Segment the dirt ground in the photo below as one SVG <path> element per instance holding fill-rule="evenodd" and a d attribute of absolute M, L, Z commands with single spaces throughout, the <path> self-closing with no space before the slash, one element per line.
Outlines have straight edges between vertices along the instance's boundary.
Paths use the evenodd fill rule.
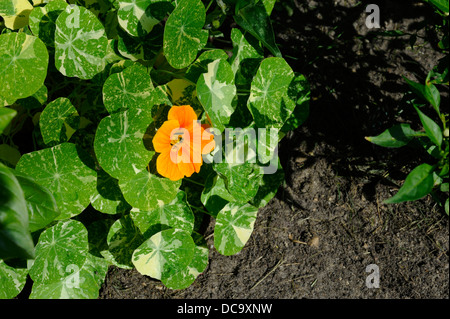
<path fill-rule="evenodd" d="M 329 1 L 292 0 L 277 4 L 272 16 L 280 50 L 295 71 L 305 74 L 311 83 L 312 97 L 310 118 L 304 125 L 286 137 L 280 146 L 280 156 L 287 180 L 268 205 L 260 210 L 252 236 L 244 249 L 235 256 L 221 256 L 213 247 L 213 218 L 204 232 L 210 249 L 209 265 L 192 286 L 184 290 L 169 290 L 158 281 L 141 275 L 135 270 L 125 270 L 111 266 L 99 298 L 274 298 L 321 298 L 449 298 L 449 219 L 429 196 L 419 201 L 385 206 L 382 201 L 393 195 L 402 183 L 407 173 L 418 164 L 429 160 L 421 151 L 410 149 L 383 149 L 365 141 L 364 136 L 376 135 L 397 122 L 406 122 L 418 125 L 417 116 L 403 98 L 408 88 L 401 76 L 422 80 L 441 56 L 436 49 L 436 43 L 426 43 L 419 37 L 413 50 L 409 44 L 409 37 L 376 37 L 365 25 L 365 2 L 337 0 Z M 387 1 L 369 1 L 378 4 L 381 10 L 381 31 L 398 30 L 414 33 L 421 28 L 420 22 L 432 23 L 435 16 L 430 8 L 417 1 Z M 379 266 L 380 288 L 366 288 L 366 267 L 372 264 Z M 442 105 L 448 104 L 448 91 L 442 94 Z"/>

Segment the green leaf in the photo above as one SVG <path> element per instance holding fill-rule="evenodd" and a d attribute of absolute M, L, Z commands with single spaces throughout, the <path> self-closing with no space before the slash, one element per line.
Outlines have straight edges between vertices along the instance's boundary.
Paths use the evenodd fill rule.
<path fill-rule="evenodd" d="M 208 72 L 208 64 L 218 59 L 224 60 L 228 60 L 228 56 L 226 52 L 220 49 L 213 49 L 204 52 L 196 59 L 194 63 L 191 64 L 186 72 L 185 77 L 187 79 L 193 83 L 197 83 L 198 80 L 201 74 Z"/>
<path fill-rule="evenodd" d="M 449 214 L 449 199 L 448 197 L 445 203 L 445 211 L 447 214 L 448 216 Z"/>
<path fill-rule="evenodd" d="M 204 189 L 201 195 L 201 200 L 203 204 L 210 213 L 215 217 L 223 207 L 230 202 L 234 202 L 235 199 L 226 188 L 225 184 L 225 180 L 219 176 L 215 174 L 210 174 L 206 180 Z"/>
<path fill-rule="evenodd" d="M 228 160 L 214 165 L 214 170 L 225 178 L 226 182 L 226 187 L 230 193 L 235 199 L 236 202 L 241 203 L 245 203 L 252 199 L 257 193 L 261 179 L 262 179 L 263 175 L 259 166 L 255 164 L 247 162 L 240 164 L 233 164 L 233 160 Z"/>
<path fill-rule="evenodd" d="M 33 264 L 30 269 L 29 273 L 34 282 L 39 282 L 45 284 L 61 281 L 72 273 L 74 269 L 80 269 L 84 264 L 86 260 L 88 252 L 88 236 L 87 231 L 81 222 L 73 220 L 64 220 L 49 228 L 42 232 L 36 247 L 36 257 Z"/>
<path fill-rule="evenodd" d="M 84 163 L 88 160 L 87 155 L 73 144 L 69 143 L 63 143 L 53 147 L 25 154 L 22 156 L 17 165 L 16 170 L 33 177 L 36 182 L 46 188 L 53 193 L 58 207 L 61 213 L 57 219 L 63 219 L 75 216 L 82 212 L 89 205 L 91 195 L 94 193 L 96 184 L 96 172 Z"/>
<path fill-rule="evenodd" d="M 73 6 L 68 6 L 59 16 L 56 21 L 55 42 L 55 66 L 62 74 L 68 77 L 78 77 L 82 79 L 91 79 L 97 74 L 101 72 L 105 67 L 104 60 L 107 50 L 108 42 L 103 25 L 92 12 L 83 7 L 75 5 Z"/>
<path fill-rule="evenodd" d="M 3 132 L 17 114 L 17 111 L 13 109 L 5 107 L 0 107 L 0 134 L 4 133 Z"/>
<path fill-rule="evenodd" d="M 145 36 L 136 38 L 123 31 L 119 30 L 118 34 L 119 36 L 117 48 L 120 54 L 125 57 L 133 61 L 142 60 L 146 61 L 154 59 L 158 54 L 162 48 L 163 44 L 163 33 L 164 28 L 160 25 L 156 25 L 150 33 Z"/>
<path fill-rule="evenodd" d="M 426 0 L 435 6 L 437 8 L 442 11 L 446 13 L 449 13 L 449 2 L 446 0 Z"/>
<path fill-rule="evenodd" d="M 194 256 L 195 244 L 189 233 L 185 231 L 176 229 L 169 229 L 157 233 L 147 240 L 134 251 L 132 259 L 134 265 L 141 274 L 165 281 L 165 279 L 170 277 L 177 272 L 184 269 L 191 263 Z"/>
<path fill-rule="evenodd" d="M 85 262 L 81 268 L 77 267 L 75 264 L 67 266 L 66 268 L 68 275 L 60 280 L 55 282 L 48 283 L 34 282 L 29 299 L 94 299 L 98 298 L 100 289 L 106 275 L 108 268 L 108 266 L 105 260 L 88 254 Z"/>
<path fill-rule="evenodd" d="M 207 247 L 206 242 L 203 237 L 199 234 L 194 232 L 192 235 L 195 243 L 194 254 L 193 258 L 190 264 L 186 267 L 180 271 L 172 272 L 168 277 L 163 279 L 163 282 L 165 286 L 171 289 L 184 289 L 190 286 L 201 273 L 207 268 L 208 262 L 209 251 Z"/>
<path fill-rule="evenodd" d="M 2 0 L 0 3 L 0 16 L 3 16 L 5 26 L 10 29 L 14 30 L 19 29 L 28 25 L 29 17 L 30 13 L 33 9 L 33 6 L 26 0 Z"/>
<path fill-rule="evenodd" d="M 105 107 L 108 111 L 111 114 L 117 111 L 123 111 L 130 108 L 141 109 L 148 105 L 148 101 L 153 90 L 153 85 L 150 76 L 143 67 L 136 64 L 118 73 L 111 74 L 104 83 L 103 90 L 103 99 Z"/>
<path fill-rule="evenodd" d="M 43 228 L 55 219 L 60 213 L 55 199 L 52 193 L 47 189 L 39 184 L 32 178 L 23 174 L 23 173 L 16 172 L 16 177 L 23 191 L 28 211 L 29 221 L 29 228 L 30 232 L 33 232 Z"/>
<path fill-rule="evenodd" d="M 442 131 L 438 124 L 437 124 L 430 118 L 420 111 L 418 107 L 414 106 L 418 114 L 424 128 L 427 135 L 433 143 L 434 143 L 439 147 L 441 147 L 442 143 L 443 137 Z"/>
<path fill-rule="evenodd" d="M 281 130 L 283 132 L 287 132 L 293 130 L 297 128 L 305 122 L 309 116 L 310 110 L 310 86 L 305 76 L 300 74 L 294 78 L 292 87 L 295 87 L 294 91 L 297 91 L 297 99 L 295 108 L 290 117 L 286 121 L 283 126 Z"/>
<path fill-rule="evenodd" d="M 60 97 L 48 104 L 40 115 L 39 124 L 42 136 L 45 144 L 52 145 L 67 142 L 79 127 L 80 119 L 77 111 L 68 98 Z"/>
<path fill-rule="evenodd" d="M 413 92 L 420 97 L 431 104 L 439 116 L 440 116 L 440 112 L 439 108 L 440 104 L 440 94 L 437 88 L 431 83 L 430 83 L 423 85 L 410 80 L 404 77 L 405 80 L 408 84 Z"/>
<path fill-rule="evenodd" d="M 219 253 L 223 255 L 233 255 L 240 251 L 245 245 L 250 237 L 253 230 L 258 211 L 256 207 L 246 204 L 242 205 L 234 203 L 229 203 L 218 214 L 214 230 L 214 245 Z"/>
<path fill-rule="evenodd" d="M 152 232 L 155 226 L 159 227 L 164 226 L 184 230 L 191 234 L 194 228 L 194 216 L 192 211 L 187 202 L 186 193 L 180 190 L 179 190 L 174 200 L 167 204 L 158 207 L 150 211 L 132 211 L 131 215 L 136 225 L 146 237 L 150 237 L 146 235 L 147 231 Z"/>
<path fill-rule="evenodd" d="M 14 32 L 0 35 L 0 76 L 2 79 L 2 84 L 0 87 L 0 95 L 7 100 L 14 100 L 27 97 L 35 93 L 43 85 L 47 72 L 49 56 L 45 45 L 39 38 L 23 33 L 18 33 Z"/>
<path fill-rule="evenodd" d="M 249 203 L 256 207 L 259 208 L 266 206 L 269 202 L 276 194 L 280 186 L 284 181 L 285 177 L 283 169 L 280 163 L 278 161 L 278 170 L 273 174 L 266 174 L 263 176 L 259 186 L 258 191 L 254 197 Z"/>
<path fill-rule="evenodd" d="M 115 214 L 124 213 L 131 208 L 129 204 L 125 201 L 118 184 L 118 180 L 114 178 L 101 169 L 97 171 L 97 186 L 94 192 L 91 196 L 90 201 L 93 208 L 103 213 L 108 214 Z"/>
<path fill-rule="evenodd" d="M 95 137 L 94 144 L 95 153 L 100 165 L 108 174 L 117 179 L 128 178 L 145 169 L 153 156 L 155 151 L 149 151 L 145 146 L 143 140 L 144 135 L 147 129 L 152 122 L 151 109 L 147 108 L 143 109 L 136 109 L 132 108 L 123 112 L 115 113 L 102 119 L 98 126 Z"/>
<path fill-rule="evenodd" d="M 25 285 L 28 272 L 28 269 L 14 268 L 7 265 L 4 261 L 0 259 L 0 299 L 11 299 L 17 296 L 21 292 Z"/>
<path fill-rule="evenodd" d="M 260 45 L 258 40 L 249 33 L 243 33 L 237 28 L 233 28 L 231 31 L 231 39 L 233 43 L 233 54 L 230 61 L 231 67 L 235 76 L 236 85 L 246 85 L 250 84 L 260 64 L 264 57 L 264 52 Z"/>
<path fill-rule="evenodd" d="M 25 108 L 30 110 L 40 108 L 47 101 L 48 95 L 48 90 L 46 86 L 42 85 L 40 89 L 37 92 L 30 96 L 26 98 L 17 100 L 16 103 L 21 105 Z"/>
<path fill-rule="evenodd" d="M 152 174 L 145 170 L 138 173 L 128 176 L 128 179 L 119 179 L 119 186 L 126 200 L 132 207 L 137 208 L 142 211 L 151 211 L 163 205 L 168 204 L 174 200 L 181 184 L 181 180 L 177 181 L 172 181 L 166 178 L 162 178 Z"/>
<path fill-rule="evenodd" d="M 422 134 L 411 129 L 410 124 L 398 124 L 386 130 L 378 136 L 366 137 L 366 140 L 377 145 L 385 147 L 396 148 L 404 146 L 408 144 L 413 138 L 417 136 L 421 136 Z"/>
<path fill-rule="evenodd" d="M 236 96 L 236 88 L 234 84 L 234 75 L 230 65 L 226 60 L 218 59 L 208 64 L 208 72 L 201 75 L 200 76 L 197 83 L 197 91 L 198 97 L 208 115 L 211 120 L 212 126 L 220 131 L 224 130 L 230 119 L 231 115 L 234 111 L 236 102 L 234 100 Z"/>
<path fill-rule="evenodd" d="M 251 92 L 248 101 L 248 107 L 253 116 L 255 123 L 258 128 L 274 128 L 281 129 L 283 125 L 290 117 L 296 106 L 297 96 L 297 86 L 295 84 L 293 71 L 283 58 L 272 57 L 263 60 L 251 85 Z"/>
<path fill-rule="evenodd" d="M 421 164 L 410 172 L 406 178 L 404 184 L 394 196 L 384 201 L 384 203 L 398 203 L 406 201 L 413 201 L 422 198 L 431 192 L 434 185 L 433 171 L 434 167 L 430 165 L 426 164 Z"/>
<path fill-rule="evenodd" d="M 30 14 L 29 19 L 30 28 L 34 35 L 40 38 L 46 45 L 50 47 L 54 47 L 56 25 L 56 21 L 60 13 L 65 10 L 68 5 L 65 0 L 54 0 L 41 7 L 35 7 Z"/>
<path fill-rule="evenodd" d="M 144 240 L 140 231 L 135 225 L 130 215 L 125 215 L 114 223 L 109 230 L 107 238 L 108 249 L 100 252 L 103 257 L 110 263 L 118 267 L 125 269 L 132 269 L 133 267 L 131 260 L 132 255 L 135 249 L 141 245 Z"/>
<path fill-rule="evenodd" d="M 236 23 L 263 43 L 266 48 L 276 57 L 282 57 L 281 53 L 276 45 L 274 33 L 270 19 L 263 2 L 262 1 L 249 0 L 245 1 L 239 1 L 236 7 L 236 13 L 234 16 Z"/>
<path fill-rule="evenodd" d="M 29 224 L 28 215 L 24 194 L 17 179 L 7 167 L 0 163 L 0 259 L 19 258 L 29 259 L 34 257 L 34 245 L 28 227 Z"/>
<path fill-rule="evenodd" d="M 263 4 L 266 9 L 267 14 L 270 16 L 274 6 L 276 2 L 276 0 L 262 0 Z"/>
<path fill-rule="evenodd" d="M 117 14 L 119 25 L 131 35 L 135 37 L 140 37 L 145 35 L 152 31 L 153 27 L 159 23 L 173 8 L 173 7 L 169 0 L 118 0 L 119 8 Z"/>
<path fill-rule="evenodd" d="M 171 66 L 177 69 L 181 69 L 186 67 L 196 59 L 197 53 L 204 40 L 205 34 L 202 29 L 205 23 L 206 13 L 205 8 L 201 0 L 179 0 L 175 9 L 171 14 L 168 19 L 165 26 L 163 46 L 166 59 Z"/>

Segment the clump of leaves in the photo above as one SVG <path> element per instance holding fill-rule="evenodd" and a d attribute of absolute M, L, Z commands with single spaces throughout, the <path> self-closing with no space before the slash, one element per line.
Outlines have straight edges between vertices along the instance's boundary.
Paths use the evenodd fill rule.
<path fill-rule="evenodd" d="M 449 201 L 448 197 L 449 187 L 449 140 L 448 113 L 443 112 L 441 106 L 441 98 L 439 87 L 448 90 L 449 80 L 449 34 L 448 30 L 449 12 L 449 6 L 448 1 L 432 0 L 429 1 L 436 9 L 438 14 L 442 16 L 443 33 L 440 41 L 439 46 L 446 55 L 429 73 L 424 83 L 418 83 L 406 78 L 405 79 L 415 97 L 409 101 L 416 111 L 423 127 L 422 131 L 414 131 L 409 124 L 398 124 L 377 136 L 367 137 L 368 141 L 381 146 L 395 148 L 411 145 L 419 145 L 435 160 L 431 164 L 425 163 L 421 164 L 412 170 L 406 178 L 404 183 L 397 193 L 391 198 L 387 199 L 384 203 L 395 203 L 418 200 L 429 194 L 444 208 L 448 216 L 449 212 Z M 436 192 L 447 193 L 445 203 L 441 198 L 445 196 L 438 196 Z M 431 106 L 434 111 L 427 115 L 427 106 Z"/>
<path fill-rule="evenodd" d="M 305 77 L 294 72 L 283 58 L 275 42 L 270 17 L 275 0 L 176 0 L 35 0 L 1 0 L 0 11 L 5 23 L 0 28 L 0 132 L 1 136 L 0 169 L 0 298 L 12 298 L 22 290 L 28 274 L 32 281 L 31 298 L 96 298 L 110 264 L 127 269 L 135 268 L 141 273 L 161 280 L 169 289 L 187 288 L 207 268 L 209 251 L 202 230 L 202 223 L 215 219 L 214 246 L 221 254 L 230 255 L 239 252 L 250 238 L 258 212 L 275 194 L 284 177 L 274 149 L 265 141 L 257 152 L 263 154 L 256 162 L 248 157 L 241 163 L 210 160 L 228 156 L 226 147 L 217 143 L 213 154 L 204 154 L 205 161 L 198 172 L 182 179 L 172 180 L 159 175 L 156 168 L 157 155 L 151 142 L 173 106 L 190 105 L 202 123 L 216 128 L 215 135 L 226 138 L 226 129 L 271 129 L 270 138 L 278 142 L 286 133 L 302 124 L 308 116 L 309 87 Z M 267 163 L 275 159 L 274 174 L 265 174 Z M 237 27 L 229 30 L 231 20 L 236 21 Z"/>

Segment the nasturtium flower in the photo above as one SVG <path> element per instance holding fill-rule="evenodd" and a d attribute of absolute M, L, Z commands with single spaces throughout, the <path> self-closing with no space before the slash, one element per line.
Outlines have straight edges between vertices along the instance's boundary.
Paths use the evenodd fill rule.
<path fill-rule="evenodd" d="M 198 173 L 203 162 L 202 155 L 210 153 L 215 148 L 214 136 L 200 124 L 196 114 L 191 106 L 186 105 L 180 106 L 173 106 L 168 113 L 168 118 L 158 130 L 152 140 L 155 151 L 159 153 L 156 164 L 156 167 L 159 174 L 174 181 L 191 176 L 194 172 Z"/>

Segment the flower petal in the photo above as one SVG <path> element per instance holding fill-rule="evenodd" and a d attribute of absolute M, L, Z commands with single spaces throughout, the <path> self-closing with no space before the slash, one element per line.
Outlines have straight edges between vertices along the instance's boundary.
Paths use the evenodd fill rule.
<path fill-rule="evenodd" d="M 159 128 L 154 137 L 152 141 L 155 151 L 159 153 L 168 152 L 170 152 L 172 146 L 171 143 L 171 135 L 172 131 L 180 127 L 180 124 L 175 120 L 168 120 L 170 121 L 165 121 L 161 127 Z"/>
<path fill-rule="evenodd" d="M 176 181 L 181 179 L 185 176 L 184 175 L 180 170 L 178 164 L 174 163 L 171 159 L 170 156 L 170 152 L 164 152 L 159 155 L 156 162 L 156 167 L 159 174 L 173 181 Z"/>
<path fill-rule="evenodd" d="M 192 107 L 188 105 L 184 105 L 180 106 L 173 106 L 170 110 L 168 114 L 168 120 L 177 120 L 182 128 L 188 128 L 193 125 L 193 121 L 197 121 L 198 118 Z"/>

